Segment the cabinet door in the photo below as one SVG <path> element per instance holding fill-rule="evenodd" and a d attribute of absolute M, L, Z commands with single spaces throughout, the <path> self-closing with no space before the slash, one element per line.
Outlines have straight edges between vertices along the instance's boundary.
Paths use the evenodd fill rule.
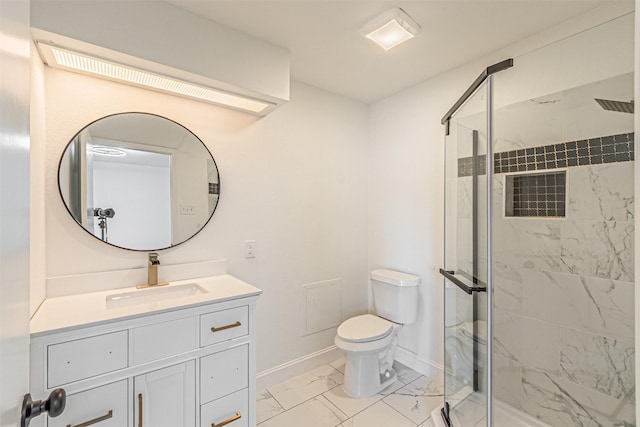
<path fill-rule="evenodd" d="M 190 361 L 134 377 L 134 396 L 135 402 L 134 419 L 136 427 L 191 427 L 195 425 L 196 401 L 195 361 Z"/>

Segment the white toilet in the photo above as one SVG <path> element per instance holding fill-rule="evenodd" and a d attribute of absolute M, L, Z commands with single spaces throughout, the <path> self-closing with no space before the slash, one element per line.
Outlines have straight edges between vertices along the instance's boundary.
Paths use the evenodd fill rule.
<path fill-rule="evenodd" d="M 393 383 L 398 377 L 392 367 L 397 343 L 397 334 L 402 325 L 415 322 L 418 308 L 418 286 L 421 280 L 419 276 L 386 269 L 376 269 L 371 272 L 371 281 L 376 314 L 367 314 L 353 317 L 345 321 L 338 327 L 335 342 L 337 347 L 347 353 L 347 358 L 344 377 L 343 389 L 350 396 L 360 398 L 374 395 Z"/>

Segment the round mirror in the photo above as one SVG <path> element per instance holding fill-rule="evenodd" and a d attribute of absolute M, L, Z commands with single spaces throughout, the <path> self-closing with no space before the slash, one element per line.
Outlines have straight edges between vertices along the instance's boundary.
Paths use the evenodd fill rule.
<path fill-rule="evenodd" d="M 199 232 L 211 218 L 219 200 L 219 174 L 214 159 L 200 139 L 180 124 L 160 116 L 143 113 L 124 113 L 104 117 L 83 128 L 69 142 L 59 163 L 58 178 L 60 193 L 68 211 L 78 224 L 95 237 L 114 246 L 133 250 L 148 251 L 168 248 L 184 242 Z"/>

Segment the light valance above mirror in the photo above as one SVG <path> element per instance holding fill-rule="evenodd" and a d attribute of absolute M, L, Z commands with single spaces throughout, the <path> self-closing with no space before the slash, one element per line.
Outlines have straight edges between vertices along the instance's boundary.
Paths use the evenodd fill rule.
<path fill-rule="evenodd" d="M 69 213 L 83 229 L 98 239 L 115 246 L 132 250 L 148 251 L 168 248 L 185 242 L 199 232 L 209 221 L 218 203 L 220 188 L 219 173 L 212 155 L 200 139 L 182 125 L 160 116 L 144 113 L 123 113 L 105 117 L 91 123 L 78 132 L 67 145 L 59 163 L 58 182 L 61 196 Z"/>

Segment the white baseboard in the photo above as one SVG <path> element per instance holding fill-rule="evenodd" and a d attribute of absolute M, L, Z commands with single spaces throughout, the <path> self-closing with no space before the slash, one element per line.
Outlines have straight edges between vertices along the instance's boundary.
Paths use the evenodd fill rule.
<path fill-rule="evenodd" d="M 423 359 L 418 355 L 402 347 L 397 347 L 395 360 L 424 375 L 437 380 L 443 380 L 444 376 L 444 368 L 442 365 Z"/>
<path fill-rule="evenodd" d="M 334 345 L 321 350 L 304 356 L 267 370 L 258 373 L 256 379 L 258 392 L 269 387 L 316 368 L 334 361 L 344 356 L 343 352 Z"/>

